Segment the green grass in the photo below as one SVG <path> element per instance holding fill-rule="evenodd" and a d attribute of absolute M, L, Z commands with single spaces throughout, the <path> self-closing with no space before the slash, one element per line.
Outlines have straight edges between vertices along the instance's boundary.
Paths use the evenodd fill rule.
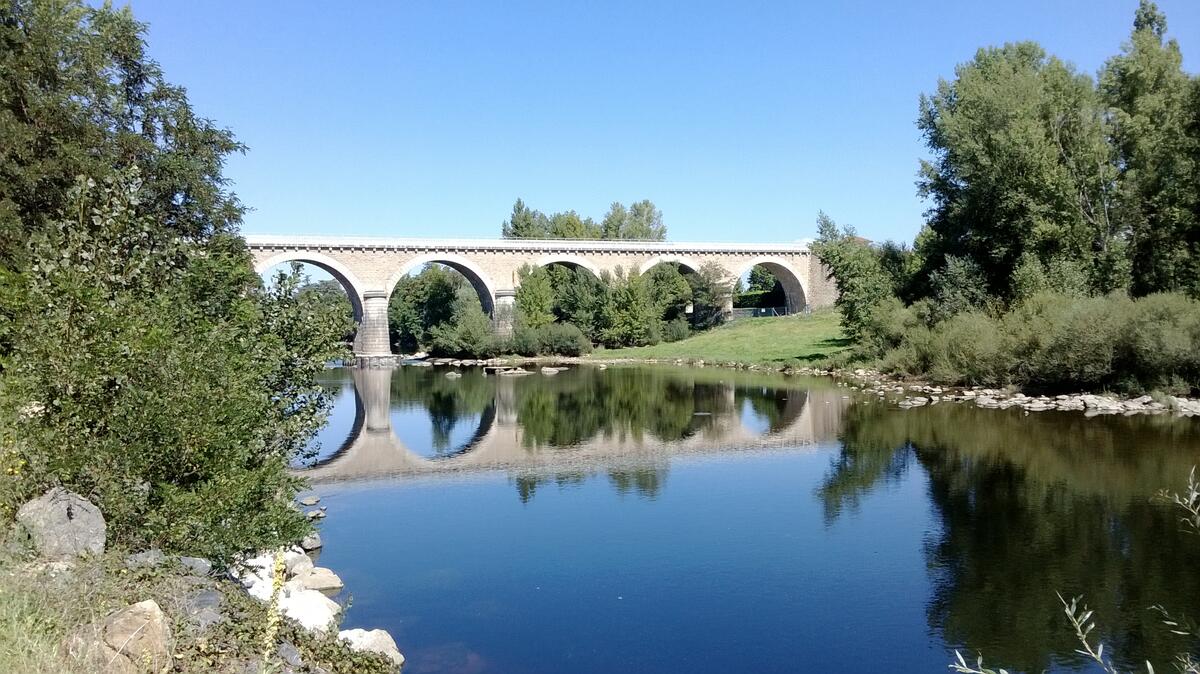
<path fill-rule="evenodd" d="M 675 342 L 643 347 L 595 351 L 591 357 L 597 359 L 698 359 L 717 362 L 760 363 L 782 364 L 787 363 L 808 364 L 817 363 L 849 347 L 849 341 L 842 336 L 837 311 L 823 310 L 808 316 L 745 319 Z"/>

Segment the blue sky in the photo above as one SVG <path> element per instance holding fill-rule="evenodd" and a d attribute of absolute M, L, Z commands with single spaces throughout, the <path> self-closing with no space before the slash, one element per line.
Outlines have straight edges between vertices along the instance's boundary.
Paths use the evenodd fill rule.
<path fill-rule="evenodd" d="M 402 236 L 495 237 L 517 196 L 544 212 L 572 209 L 599 219 L 612 201 L 652 200 L 662 209 L 672 240 L 787 241 L 813 236 L 818 208 L 873 239 L 912 239 L 926 206 L 915 196 L 914 177 L 924 150 L 915 122 L 918 97 L 982 46 L 1030 38 L 1091 74 L 1127 39 L 1136 0 L 1054 0 L 779 3 L 523 2 L 350 2 L 346 3 L 132 0 L 135 15 L 150 24 L 149 47 L 172 81 L 185 86 L 198 112 L 232 129 L 251 150 L 230 162 L 227 172 L 241 198 L 254 209 L 245 219 L 244 232 Z M 1194 0 L 1161 0 L 1171 35 L 1180 40 L 1189 72 L 1200 70 L 1200 4 Z"/>

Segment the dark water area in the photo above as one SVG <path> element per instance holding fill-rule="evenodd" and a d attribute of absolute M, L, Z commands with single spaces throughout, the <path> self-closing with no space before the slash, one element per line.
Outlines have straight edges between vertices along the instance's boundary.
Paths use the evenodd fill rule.
<path fill-rule="evenodd" d="M 340 573 L 353 599 L 343 627 L 388 628 L 409 660 L 404 672 L 945 672 L 956 648 L 1013 672 L 1088 671 L 1056 594 L 1081 595 L 1095 612 L 1098 637 L 1122 668 L 1172 671 L 1172 656 L 1196 647 L 1195 640 L 1169 632 L 1152 606 L 1161 605 L 1175 615 L 1200 616 L 1200 536 L 1183 530 L 1178 510 L 1154 498 L 1159 489 L 1181 490 L 1200 455 L 1200 421 L 1162 417 L 1084 417 L 1079 413 L 984 410 L 951 402 L 903 411 L 823 380 L 720 370 L 632 367 L 574 368 L 552 376 L 499 377 L 472 370 L 450 379 L 440 367 L 329 371 L 326 384 L 337 393 L 336 407 L 306 474 L 329 511 L 319 526 L 326 545 L 317 562 Z"/>

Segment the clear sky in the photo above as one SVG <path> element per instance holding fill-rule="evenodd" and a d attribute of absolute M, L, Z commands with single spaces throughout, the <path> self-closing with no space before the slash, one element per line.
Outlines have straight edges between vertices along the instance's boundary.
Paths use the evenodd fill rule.
<path fill-rule="evenodd" d="M 517 196 L 543 212 L 572 209 L 599 219 L 612 201 L 653 200 L 662 210 L 672 240 L 787 241 L 813 236 L 818 208 L 873 239 L 911 239 L 921 225 L 924 207 L 913 183 L 924 148 L 915 124 L 918 97 L 982 46 L 1029 38 L 1093 75 L 1129 35 L 1136 0 L 883 1 L 802 3 L 512 2 L 282 2 L 131 0 L 135 15 L 150 24 L 149 47 L 172 81 L 185 86 L 198 112 L 232 129 L 251 149 L 227 167 L 239 196 L 254 209 L 245 219 L 245 233 L 495 237 Z M 1200 1 L 1159 0 L 1191 73 L 1200 70 Z"/>

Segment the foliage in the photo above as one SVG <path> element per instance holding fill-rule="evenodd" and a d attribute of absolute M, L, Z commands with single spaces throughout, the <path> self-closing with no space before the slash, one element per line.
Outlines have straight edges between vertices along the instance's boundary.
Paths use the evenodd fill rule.
<path fill-rule="evenodd" d="M 519 198 L 515 203 L 511 215 L 502 225 L 502 237 L 507 238 L 544 239 L 614 239 L 663 241 L 666 237 L 666 228 L 662 221 L 662 214 L 650 200 L 639 201 L 627 208 L 618 202 L 613 203 L 601 223 L 597 224 L 591 218 L 579 216 L 574 210 L 548 215 L 530 208 Z"/>
<path fill-rule="evenodd" d="M 1142 0 L 1136 13 L 1131 37 L 1121 54 L 1110 59 L 1101 72 L 1099 87 L 1103 100 L 1112 112 L 1112 134 L 1117 172 L 1117 187 L 1113 209 L 1115 218 L 1129 225 L 1129 256 L 1133 270 L 1131 289 L 1135 295 L 1177 290 L 1200 298 L 1200 154 L 1200 128 L 1196 128 L 1200 114 L 1192 94 L 1198 84 L 1182 70 L 1182 55 L 1176 40 L 1166 40 L 1167 20 L 1152 1 Z"/>
<path fill-rule="evenodd" d="M 544 267 L 525 265 L 518 272 L 519 284 L 516 295 L 517 321 L 521 324 L 534 329 L 539 328 L 554 321 L 555 292 L 551 284 L 550 274 Z"/>
<path fill-rule="evenodd" d="M 878 325 L 864 333 L 877 345 L 891 349 L 881 361 L 886 370 L 950 383 L 1027 386 L 1045 390 L 1112 389 L 1133 392 L 1155 390 L 1184 394 L 1200 389 L 1200 302 L 1178 294 L 1157 294 L 1134 300 L 1124 296 L 1086 297 L 1047 292 L 1038 294 L 998 317 L 968 310 L 927 328 L 913 311 L 892 303 L 879 311 Z"/>
<path fill-rule="evenodd" d="M 838 297 L 835 304 L 841 316 L 842 328 L 848 338 L 857 341 L 862 338 L 873 307 L 891 295 L 892 283 L 874 251 L 855 235 L 855 230 L 849 226 L 839 229 L 834 221 L 822 212 L 818 214 L 818 238 L 812 246 L 813 251 L 828 270 L 838 289 Z"/>
<path fill-rule="evenodd" d="M 554 264 L 547 267 L 555 294 L 553 310 L 557 321 L 575 324 L 591 341 L 596 341 L 598 337 L 597 325 L 606 290 L 602 281 L 585 268 Z"/>
<path fill-rule="evenodd" d="M 685 339 L 691 335 L 691 329 L 690 325 L 684 317 L 679 317 L 663 323 L 662 338 L 662 342 L 676 342 Z"/>
<path fill-rule="evenodd" d="M 954 82 L 940 81 L 935 94 L 921 97 L 918 125 L 934 158 L 921 164 L 920 193 L 934 204 L 928 213 L 930 232 L 919 251 L 926 274 L 943 267 L 947 255 L 971 260 L 981 271 L 988 294 L 1007 297 L 1009 275 L 1026 253 L 1046 262 L 1059 258 L 1075 261 L 1094 272 L 1100 289 L 1122 285 L 1115 270 L 1104 272 L 1108 254 L 1120 248 L 1123 237 L 1122 225 L 1110 217 L 1115 171 L 1106 139 L 1105 114 L 1092 80 L 1030 41 L 979 50 L 972 61 L 957 67 Z"/>
<path fill-rule="evenodd" d="M 682 272 L 678 263 L 659 263 L 646 272 L 645 279 L 649 287 L 650 296 L 658 314 L 666 322 L 685 316 L 688 308 L 692 303 L 694 291 L 687 277 Z"/>
<path fill-rule="evenodd" d="M 229 132 L 194 113 L 183 89 L 166 81 L 159 65 L 147 57 L 143 26 L 127 10 L 117 10 L 106 4 L 94 8 L 76 0 L 17 0 L 0 4 L 0 139 L 0 258 L 0 275 L 26 273 L 32 262 L 28 243 L 33 236 L 52 227 L 69 203 L 69 192 L 81 174 L 102 182 L 124 167 L 139 166 L 142 179 L 140 211 L 176 235 L 198 242 L 235 231 L 244 209 L 228 189 L 221 170 L 228 155 L 245 149 Z M 8 301 L 0 300 L 0 334 L 0 356 L 9 348 L 3 331 L 12 325 Z"/>
<path fill-rule="evenodd" d="M 297 290 L 299 294 L 313 296 L 311 301 L 328 305 L 330 314 L 344 316 L 349 328 L 343 336 L 343 341 L 347 343 L 353 343 L 355 331 L 355 324 L 352 305 L 345 289 L 336 280 L 328 279 L 313 283 L 306 279 L 304 284 Z"/>
<path fill-rule="evenodd" d="M 607 290 L 599 317 L 599 336 L 601 343 L 608 347 L 641 346 L 657 343 L 660 339 L 660 320 L 645 277 L 636 273 L 627 274 L 618 268 L 617 273 L 601 275 Z"/>
<path fill-rule="evenodd" d="M 689 321 L 695 330 L 707 330 L 721 325 L 726 320 L 726 308 L 731 301 L 732 285 L 726 277 L 726 272 L 717 264 L 711 261 L 704 264 L 686 279 L 691 288 L 691 295 L 693 309 Z"/>
<path fill-rule="evenodd" d="M 7 437 L 23 456 L 28 468 L 14 497 L 31 495 L 57 483 L 94 499 L 109 519 L 109 539 L 133 546 L 156 546 L 226 560 L 241 550 L 294 541 L 308 528 L 289 503 L 298 485 L 285 468 L 324 419 L 328 402 L 314 382 L 325 363 L 346 354 L 338 341 L 347 328 L 346 319 L 312 296 L 298 293 L 299 275 L 281 273 L 274 287 L 260 293 L 244 249 L 203 247 L 188 242 L 140 212 L 138 184 L 112 181 L 100 188 L 84 183 L 74 193 L 74 213 L 30 238 L 31 275 L 8 279 L 10 295 L 23 298 L 13 310 L 12 352 L 0 398 Z M 215 277 L 240 281 L 244 292 L 218 313 L 198 302 L 195 294 Z"/>
<path fill-rule="evenodd" d="M 436 325 L 430 329 L 430 348 L 433 355 L 444 356 L 478 358 L 489 358 L 498 354 L 501 348 L 491 320 L 483 311 L 473 288 L 464 285 L 452 303 L 452 317 L 447 321 Z"/>
<path fill-rule="evenodd" d="M 946 256 L 944 266 L 930 274 L 930 284 L 933 294 L 931 298 L 931 316 L 934 321 L 943 320 L 969 310 L 977 310 L 985 307 L 988 297 L 985 278 L 980 267 L 972 260 L 955 256 Z"/>
<path fill-rule="evenodd" d="M 403 352 L 414 352 L 427 345 L 431 337 L 431 330 L 451 320 L 455 301 L 463 287 L 469 287 L 466 279 L 459 272 L 439 264 L 428 264 L 419 274 L 402 278 L 396 285 L 389 300 L 388 313 L 390 339 Z"/>
<path fill-rule="evenodd" d="M 756 265 L 750 271 L 747 291 L 752 292 L 769 292 L 779 283 L 772 272 L 761 265 Z"/>

